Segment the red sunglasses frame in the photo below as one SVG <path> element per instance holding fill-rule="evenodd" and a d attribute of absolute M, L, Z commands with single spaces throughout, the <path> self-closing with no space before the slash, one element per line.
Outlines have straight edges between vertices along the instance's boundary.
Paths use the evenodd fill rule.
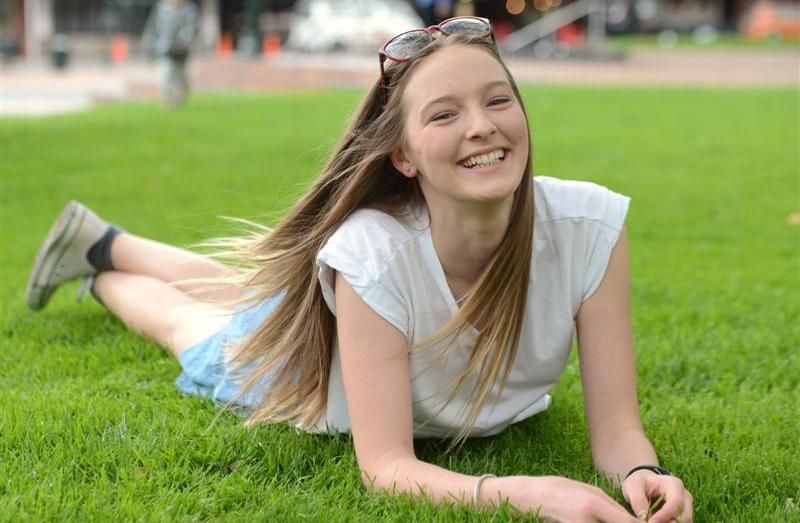
<path fill-rule="evenodd" d="M 482 17 L 468 16 L 459 16 L 447 19 L 437 24 L 424 28 L 414 29 L 397 34 L 385 42 L 378 52 L 381 74 L 381 82 L 380 86 L 384 104 L 386 103 L 385 69 L 384 64 L 387 59 L 400 63 L 411 61 L 417 58 L 417 55 L 402 59 L 393 57 L 386 52 L 387 47 L 398 38 L 404 35 L 411 33 L 421 32 L 426 33 L 431 41 L 434 38 L 433 31 L 437 31 L 446 36 L 453 34 L 441 28 L 442 26 L 456 20 L 472 19 L 484 22 L 487 26 L 488 32 L 485 36 L 490 38 L 494 42 L 495 40 L 492 26 L 490 20 Z"/>

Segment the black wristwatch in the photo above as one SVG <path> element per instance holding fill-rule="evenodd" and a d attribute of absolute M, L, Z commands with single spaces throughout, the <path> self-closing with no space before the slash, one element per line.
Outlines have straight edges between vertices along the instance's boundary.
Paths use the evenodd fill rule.
<path fill-rule="evenodd" d="M 648 470 L 658 475 L 669 476 L 673 475 L 666 469 L 662 467 L 654 465 L 641 465 L 635 467 L 628 472 L 625 477 L 623 481 L 625 480 L 634 473 L 640 470 Z"/>

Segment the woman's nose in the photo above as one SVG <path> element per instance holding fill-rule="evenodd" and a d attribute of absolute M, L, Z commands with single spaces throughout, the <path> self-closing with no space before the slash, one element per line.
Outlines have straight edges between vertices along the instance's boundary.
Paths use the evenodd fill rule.
<path fill-rule="evenodd" d="M 494 123 L 486 111 L 480 109 L 476 109 L 469 112 L 468 121 L 468 125 L 466 134 L 468 139 L 483 139 L 496 133 L 497 129 Z"/>

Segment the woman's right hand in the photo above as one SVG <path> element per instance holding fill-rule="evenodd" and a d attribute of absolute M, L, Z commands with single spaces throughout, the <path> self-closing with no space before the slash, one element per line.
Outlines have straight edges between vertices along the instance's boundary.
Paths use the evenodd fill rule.
<path fill-rule="evenodd" d="M 513 476 L 515 477 L 492 478 L 486 480 L 481 487 L 481 498 L 486 501 L 497 500 L 497 493 L 503 498 L 508 498 L 510 503 L 523 512 L 532 512 L 544 521 L 562 523 L 635 523 L 639 521 L 623 507 L 602 490 L 594 486 L 561 477 L 551 476 L 532 477 L 528 476 Z"/>

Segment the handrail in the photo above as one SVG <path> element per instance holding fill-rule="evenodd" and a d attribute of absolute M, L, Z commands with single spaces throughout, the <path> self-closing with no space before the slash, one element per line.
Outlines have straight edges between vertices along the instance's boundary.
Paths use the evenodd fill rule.
<path fill-rule="evenodd" d="M 509 52 L 515 52 L 558 30 L 558 29 L 579 19 L 594 14 L 605 14 L 605 2 L 596 0 L 578 0 L 553 12 L 510 34 L 503 40 L 502 47 Z"/>

